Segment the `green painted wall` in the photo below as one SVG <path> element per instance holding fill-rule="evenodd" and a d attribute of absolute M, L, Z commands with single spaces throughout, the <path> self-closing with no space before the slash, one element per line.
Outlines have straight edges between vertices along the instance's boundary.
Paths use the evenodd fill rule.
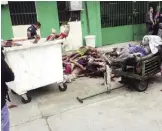
<path fill-rule="evenodd" d="M 13 33 L 11 21 L 10 17 L 9 6 L 7 5 L 3 6 L 1 6 L 1 39 L 5 40 L 13 38 Z"/>
<path fill-rule="evenodd" d="M 101 45 L 105 45 L 117 43 L 126 42 L 136 40 L 141 40 L 142 38 L 145 34 L 145 24 L 140 24 L 138 25 L 130 25 L 122 26 L 112 27 L 106 28 L 102 28 L 102 42 L 103 44 Z"/>
<path fill-rule="evenodd" d="M 38 21 L 41 23 L 41 27 L 40 31 L 41 33 L 41 37 L 46 37 L 51 33 L 51 29 L 54 28 L 55 28 L 58 33 L 60 32 L 59 21 L 58 17 L 57 2 L 55 1 L 36 1 L 36 5 L 37 17 Z"/>
<path fill-rule="evenodd" d="M 121 26 L 106 28 L 102 28 L 102 40 L 103 44 L 101 45 L 106 45 L 116 43 L 131 41 L 133 38 L 133 32 L 132 25 L 127 25 L 129 26 Z"/>
<path fill-rule="evenodd" d="M 83 45 L 87 45 L 85 43 L 85 41 L 84 37 L 87 35 L 88 35 L 88 21 L 86 15 L 85 3 L 83 0 L 82 5 L 84 10 L 81 11 L 81 21 L 82 31 L 83 41 Z"/>
<path fill-rule="evenodd" d="M 85 0 L 83 3 L 83 9 L 84 9 L 81 13 L 82 28 L 83 38 L 83 40 L 85 36 L 88 35 L 96 35 L 96 47 L 98 47 L 102 46 L 102 41 L 101 30 L 100 9 L 100 2 L 98 1 L 87 1 L 88 15 L 88 21 L 86 15 Z M 89 26 L 90 32 L 88 32 L 88 23 L 89 21 Z"/>
<path fill-rule="evenodd" d="M 141 40 L 146 33 L 146 25 L 144 24 L 137 24 L 139 25 L 134 25 L 134 32 L 133 30 L 134 34 L 134 39 L 132 40 Z"/>

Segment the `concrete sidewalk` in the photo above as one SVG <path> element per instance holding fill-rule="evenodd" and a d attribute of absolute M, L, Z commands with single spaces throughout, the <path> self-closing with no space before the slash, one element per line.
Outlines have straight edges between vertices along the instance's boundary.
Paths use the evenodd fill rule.
<path fill-rule="evenodd" d="M 157 76 L 152 78 L 149 82 L 149 87 L 147 91 L 140 93 L 123 87 L 113 91 L 109 94 L 104 94 L 94 98 L 88 100 L 81 104 L 76 100 L 76 97 L 83 97 L 106 90 L 106 87 L 102 86 L 103 79 L 89 78 L 80 78 L 73 82 L 68 85 L 68 90 L 65 92 L 60 92 L 56 86 L 57 85 L 52 85 L 35 90 L 28 93 L 32 96 L 32 102 L 24 105 L 20 102 L 20 97 L 12 94 L 11 95 L 12 104 L 16 104 L 19 106 L 16 108 L 10 109 L 11 131 L 76 131 L 162 131 L 162 91 L 162 76 Z M 133 42 L 129 42 L 118 45 L 113 45 L 100 48 L 106 50 L 115 47 L 125 45 L 129 43 L 135 43 Z M 111 88 L 121 87 L 121 85 L 114 81 Z"/>
<path fill-rule="evenodd" d="M 162 99 L 162 92 L 160 91 L 162 88 L 162 79 L 159 75 L 150 81 L 149 87 L 147 91 L 142 93 L 130 90 L 125 87 L 115 90 L 109 94 L 104 94 L 100 96 L 90 99 L 81 104 L 76 100 L 77 95 L 78 96 L 82 97 L 105 90 L 106 88 L 101 85 L 103 79 L 91 79 L 83 78 L 79 79 L 68 85 L 69 89 L 65 92 L 59 92 L 57 88 L 54 86 L 43 88 L 30 92 L 30 94 L 33 98 L 32 102 L 25 105 L 21 104 L 20 100 L 18 96 L 12 96 L 13 103 L 17 103 L 18 107 L 10 110 L 11 126 L 11 131 L 28 131 L 32 130 L 47 131 L 96 131 L 109 131 L 107 130 L 116 131 L 162 131 L 162 105 L 161 107 Z M 121 86 L 114 83 L 112 88 L 119 86 Z"/>

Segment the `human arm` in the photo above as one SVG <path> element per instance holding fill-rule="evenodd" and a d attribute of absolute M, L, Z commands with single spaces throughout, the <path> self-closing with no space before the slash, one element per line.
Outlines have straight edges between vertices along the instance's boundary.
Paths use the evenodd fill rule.
<path fill-rule="evenodd" d="M 72 60 L 72 61 L 77 58 L 81 56 L 81 55 L 77 53 L 71 58 L 69 59 Z"/>
<path fill-rule="evenodd" d="M 70 60 L 70 61 L 80 68 L 85 71 L 87 69 L 82 66 L 82 65 L 75 61 Z"/>
<path fill-rule="evenodd" d="M 34 44 L 38 42 L 40 39 L 40 35 L 37 34 L 35 37 L 35 40 L 33 42 Z"/>
<path fill-rule="evenodd" d="M 31 32 L 28 31 L 27 33 L 27 37 L 30 38 L 31 38 Z"/>
<path fill-rule="evenodd" d="M 150 16 L 149 14 L 151 22 L 153 25 L 154 27 L 155 22 L 154 24 L 153 15 L 150 11 Z"/>
<path fill-rule="evenodd" d="M 155 23 L 159 22 L 159 18 L 160 12 L 158 11 L 155 16 L 154 21 L 155 19 Z"/>

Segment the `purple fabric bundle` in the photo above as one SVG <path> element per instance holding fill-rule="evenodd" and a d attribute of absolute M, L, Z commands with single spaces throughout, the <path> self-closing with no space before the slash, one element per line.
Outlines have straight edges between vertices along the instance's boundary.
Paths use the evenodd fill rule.
<path fill-rule="evenodd" d="M 142 56 L 146 56 L 147 54 L 147 53 L 144 48 L 140 47 L 142 46 L 133 45 L 129 44 L 129 53 L 132 53 L 130 54 L 135 53 L 141 53 Z"/>

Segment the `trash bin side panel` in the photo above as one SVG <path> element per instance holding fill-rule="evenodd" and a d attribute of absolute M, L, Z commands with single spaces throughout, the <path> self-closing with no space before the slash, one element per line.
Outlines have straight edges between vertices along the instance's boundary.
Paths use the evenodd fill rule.
<path fill-rule="evenodd" d="M 8 63 L 14 72 L 15 74 L 15 81 L 11 83 L 9 83 L 9 87 L 14 90 L 14 91 L 20 95 L 27 91 L 34 89 L 51 84 L 58 82 L 62 82 L 63 80 L 63 75 L 62 58 L 61 45 L 59 44 L 51 44 L 43 46 L 38 46 L 34 48 L 29 48 L 8 52 L 7 51 L 6 58 Z"/>

